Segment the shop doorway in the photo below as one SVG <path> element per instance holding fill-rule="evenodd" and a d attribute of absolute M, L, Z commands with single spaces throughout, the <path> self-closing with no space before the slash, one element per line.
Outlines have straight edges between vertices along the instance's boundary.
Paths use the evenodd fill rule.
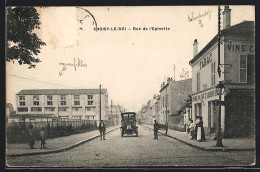
<path fill-rule="evenodd" d="M 208 123 L 209 133 L 215 133 L 217 130 L 218 114 L 219 108 L 217 104 L 217 100 L 213 100 L 215 101 L 209 101 L 208 104 Z"/>

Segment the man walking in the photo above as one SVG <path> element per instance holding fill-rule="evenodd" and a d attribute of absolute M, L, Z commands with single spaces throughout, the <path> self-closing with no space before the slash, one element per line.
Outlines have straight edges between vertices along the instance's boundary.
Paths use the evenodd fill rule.
<path fill-rule="evenodd" d="M 154 122 L 154 139 L 157 139 L 158 141 L 158 135 L 159 125 L 155 119 Z"/>
<path fill-rule="evenodd" d="M 105 139 L 106 141 L 105 136 L 106 128 L 104 123 L 102 119 L 99 125 L 99 129 L 101 141 L 102 141 L 102 137 L 104 141 Z"/>

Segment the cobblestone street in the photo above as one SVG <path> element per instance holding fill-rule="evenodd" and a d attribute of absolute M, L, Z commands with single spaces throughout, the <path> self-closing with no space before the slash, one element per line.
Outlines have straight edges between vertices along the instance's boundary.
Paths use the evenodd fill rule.
<path fill-rule="evenodd" d="M 53 154 L 12 158 L 8 157 L 7 160 L 8 167 L 128 167 L 135 166 L 139 167 L 158 166 L 247 166 L 254 163 L 255 151 L 242 151 L 220 152 L 203 151 L 184 144 L 176 140 L 163 135 L 159 134 L 159 140 L 153 140 L 153 131 L 140 125 L 139 127 L 139 137 L 131 136 L 124 136 L 123 139 L 120 135 L 120 130 L 118 129 L 106 135 L 107 140 L 102 141 L 98 138 L 65 152 Z"/>

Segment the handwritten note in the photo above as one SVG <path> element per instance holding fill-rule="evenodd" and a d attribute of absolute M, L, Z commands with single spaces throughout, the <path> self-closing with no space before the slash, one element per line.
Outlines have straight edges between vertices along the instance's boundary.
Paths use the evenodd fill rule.
<path fill-rule="evenodd" d="M 191 22 L 196 21 L 196 19 L 199 23 L 200 27 L 203 27 L 202 18 L 207 17 L 205 16 L 209 16 L 209 21 L 211 18 L 211 16 L 212 10 L 208 10 L 210 9 L 206 10 L 205 9 L 204 13 L 201 14 L 200 11 L 196 16 L 193 11 L 191 14 L 191 15 L 192 16 L 188 15 L 188 21 Z"/>
<path fill-rule="evenodd" d="M 61 62 L 58 64 L 62 66 L 62 70 L 59 72 L 59 76 L 62 76 L 64 71 L 68 70 L 67 69 L 67 68 L 72 67 L 73 67 L 76 72 L 78 70 L 76 69 L 81 67 L 85 68 L 88 67 L 86 66 L 88 65 L 82 62 L 84 61 L 79 58 L 75 58 L 74 56 L 72 64 L 71 62 Z"/>

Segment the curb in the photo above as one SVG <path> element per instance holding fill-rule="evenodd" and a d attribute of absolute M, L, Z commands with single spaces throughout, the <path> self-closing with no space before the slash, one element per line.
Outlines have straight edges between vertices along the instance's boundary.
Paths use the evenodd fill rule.
<path fill-rule="evenodd" d="M 78 147 L 78 146 L 83 144 L 96 138 L 100 137 L 100 135 L 96 135 L 96 136 L 91 137 L 84 140 L 76 143 L 70 146 L 65 147 L 56 149 L 43 152 L 35 152 L 27 153 L 15 154 L 5 155 L 8 157 L 16 157 L 29 156 L 38 155 L 51 154 L 55 153 L 64 152 L 72 149 Z M 115 127 L 117 128 L 111 129 L 112 130 L 105 132 L 107 133 L 111 132 L 119 128 L 120 127 Z"/>
<path fill-rule="evenodd" d="M 195 145 L 192 144 L 177 138 L 169 135 L 167 135 L 159 131 L 159 133 L 163 135 L 174 139 L 185 144 L 201 150 L 206 151 L 221 151 L 225 152 L 230 151 L 241 151 L 252 150 L 256 150 L 253 148 L 239 149 L 235 149 L 229 148 L 225 149 L 225 147 L 221 148 L 212 149 L 210 148 L 206 148 Z M 153 130 L 153 129 L 147 126 L 141 125 L 151 130 Z"/>

